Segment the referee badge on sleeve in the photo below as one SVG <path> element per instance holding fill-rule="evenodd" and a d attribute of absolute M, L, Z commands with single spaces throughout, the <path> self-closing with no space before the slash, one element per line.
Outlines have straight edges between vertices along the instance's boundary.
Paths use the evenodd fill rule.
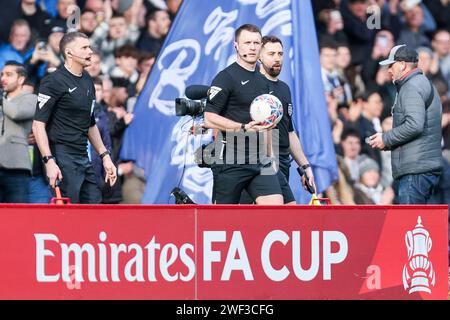
<path fill-rule="evenodd" d="M 211 88 L 209 90 L 209 100 L 211 101 L 222 89 L 222 88 L 215 86 L 211 86 Z"/>
<path fill-rule="evenodd" d="M 91 113 L 90 111 L 91 117 L 94 111 L 96 101 L 94 100 L 93 99 L 91 106 Z"/>
<path fill-rule="evenodd" d="M 291 117 L 293 112 L 293 107 L 291 103 L 289 103 L 287 107 L 287 109 L 289 117 Z"/>

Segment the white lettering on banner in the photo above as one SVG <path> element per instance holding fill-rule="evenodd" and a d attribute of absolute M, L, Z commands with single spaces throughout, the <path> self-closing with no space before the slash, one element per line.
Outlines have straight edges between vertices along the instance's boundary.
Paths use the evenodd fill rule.
<path fill-rule="evenodd" d="M 126 263 L 125 268 L 124 274 L 126 279 L 131 282 L 136 281 L 140 282 L 144 282 L 143 269 L 143 254 L 142 247 L 136 243 L 132 243 L 128 248 L 128 251 L 131 252 L 131 250 L 135 250 L 135 256 L 133 257 Z M 131 274 L 134 266 L 135 272 L 135 274 Z"/>
<path fill-rule="evenodd" d="M 82 261 L 83 257 L 83 252 L 86 252 L 88 256 L 88 277 L 90 282 L 97 282 L 95 274 L 96 269 L 95 266 L 95 249 L 91 244 L 87 243 L 82 246 L 75 243 L 68 245 L 64 243 L 61 243 L 62 269 L 62 277 L 63 281 L 68 282 L 72 281 L 70 274 L 70 269 L 69 256 L 71 252 L 75 257 L 75 280 L 82 282 L 84 281 L 83 274 L 83 265 Z"/>
<path fill-rule="evenodd" d="M 277 242 L 281 242 L 285 246 L 289 241 L 289 237 L 284 231 L 278 230 L 274 230 L 267 235 L 263 242 L 261 253 L 261 260 L 264 272 L 270 279 L 277 282 L 285 280 L 289 276 L 289 272 L 288 267 L 284 266 L 279 270 L 274 269 L 271 263 L 270 258 L 270 254 L 271 248 L 273 243 Z"/>
<path fill-rule="evenodd" d="M 271 14 L 280 10 L 285 7 L 289 6 L 291 4 L 291 0 L 239 0 L 240 4 L 245 5 L 249 5 L 256 4 L 256 9 L 255 11 L 258 18 L 262 19 Z"/>
<path fill-rule="evenodd" d="M 294 231 L 292 235 L 293 239 L 292 247 L 293 261 L 293 266 L 294 272 L 296 276 L 299 280 L 306 281 L 310 281 L 316 277 L 318 273 L 320 261 L 320 254 L 319 231 L 311 231 L 311 264 L 309 269 L 303 269 L 301 262 L 301 250 L 296 250 L 296 248 L 301 248 L 300 235 L 300 231 Z"/>
<path fill-rule="evenodd" d="M 309 269 L 303 269 L 301 265 L 301 252 L 300 231 L 292 231 L 292 265 L 297 279 L 304 281 L 310 281 L 316 278 L 319 269 L 320 261 L 320 231 L 311 231 L 311 264 Z M 323 231 L 323 280 L 331 280 L 331 264 L 340 263 L 346 259 L 348 248 L 347 239 L 344 234 L 338 231 Z M 279 270 L 274 269 L 271 262 L 271 254 L 272 244 L 276 242 L 281 242 L 285 247 L 289 241 L 289 236 L 284 231 L 278 230 L 274 230 L 268 234 L 264 240 L 261 251 L 261 262 L 265 273 L 272 281 L 282 281 L 286 279 L 290 273 L 288 269 L 285 265 Z M 335 242 L 339 244 L 339 251 L 334 253 L 331 250 L 331 242 Z"/>
<path fill-rule="evenodd" d="M 221 281 L 226 281 L 230 280 L 231 272 L 240 270 L 243 272 L 245 280 L 254 280 L 250 265 L 243 240 L 242 235 L 240 231 L 235 231 L 233 233 L 227 256 L 225 262 L 224 270 L 221 277 Z M 236 254 L 238 254 L 239 258 L 235 259 Z"/>
<path fill-rule="evenodd" d="M 205 231 L 203 234 L 203 256 L 204 254 L 203 263 L 203 280 L 208 281 L 212 281 L 212 266 L 211 266 L 213 262 L 221 262 L 221 255 L 220 251 L 212 251 L 212 242 L 226 242 L 226 231 Z"/>
<path fill-rule="evenodd" d="M 281 35 L 284 36 L 291 36 L 292 34 L 292 25 L 291 20 L 292 22 L 291 11 L 289 10 L 283 10 L 271 16 L 266 22 L 262 28 L 261 31 L 263 35 L 271 34 L 273 30 L 279 26 L 281 26 Z"/>
<path fill-rule="evenodd" d="M 151 94 L 149 101 L 149 108 L 155 108 L 162 113 L 168 116 L 175 116 L 174 101 L 172 100 L 166 100 L 160 99 L 167 87 L 174 87 L 178 92 L 178 96 L 184 95 L 186 85 L 185 82 L 197 69 L 200 60 L 201 50 L 200 44 L 195 39 L 185 39 L 173 43 L 166 47 L 159 58 L 157 67 L 161 71 L 159 80 Z M 177 53 L 177 57 L 167 66 L 164 65 L 165 58 L 169 55 L 173 55 Z M 192 51 L 191 55 L 188 51 Z M 188 65 L 184 67 L 188 63 Z"/>
<path fill-rule="evenodd" d="M 331 264 L 337 264 L 343 262 L 347 256 L 348 250 L 348 244 L 346 236 L 342 233 L 338 231 L 324 231 L 323 234 L 323 280 L 331 280 Z M 339 250 L 333 253 L 331 249 L 332 242 L 339 243 Z"/>
<path fill-rule="evenodd" d="M 171 243 L 162 244 L 157 242 L 155 236 L 144 246 L 138 243 L 105 243 L 108 235 L 102 230 L 99 234 L 100 243 L 62 243 L 55 234 L 34 234 L 36 242 L 36 278 L 38 282 L 52 282 L 65 281 L 72 289 L 81 282 L 119 282 L 123 280 L 127 282 L 153 282 L 160 281 L 159 274 L 164 281 L 171 282 L 179 281 L 188 282 L 194 279 L 196 272 L 194 246 L 190 243 L 175 244 Z M 316 280 L 321 262 L 323 273 L 322 280 L 332 280 L 332 265 L 342 263 L 348 255 L 348 245 L 346 236 L 338 231 L 313 231 L 307 234 L 311 239 L 310 255 L 311 261 L 308 269 L 303 268 L 301 260 L 303 250 L 300 231 L 292 231 L 291 237 L 283 230 L 272 230 L 264 239 L 261 246 L 252 246 L 253 250 L 260 248 L 261 265 L 265 275 L 272 281 L 280 282 L 286 280 L 291 275 L 289 264 L 296 278 L 301 281 L 309 281 Z M 231 239 L 227 237 L 227 231 L 217 230 L 215 231 L 203 231 L 203 281 L 219 280 L 217 276 L 213 280 L 213 266 L 223 265 L 223 270 L 216 270 L 221 273 L 219 281 L 231 281 L 236 271 L 241 272 L 246 281 L 255 281 L 243 236 L 242 231 L 232 231 Z M 292 237 L 291 248 L 285 248 L 291 254 L 290 261 L 285 261 L 278 270 L 274 268 L 273 259 L 278 256 L 280 248 L 275 249 L 273 245 L 278 242 L 286 247 Z M 48 260 L 52 260 L 52 271 L 59 260 L 60 272 L 50 275 L 45 271 Z M 337 244 L 340 249 L 332 251 L 333 243 Z M 222 242 L 221 249 L 212 249 Z M 276 265 L 281 265 L 278 257 Z M 145 274 L 144 265 L 148 268 Z"/>
<path fill-rule="evenodd" d="M 55 235 L 51 234 L 35 234 L 36 248 L 36 277 L 38 282 L 55 282 L 59 280 L 60 276 L 59 274 L 55 275 L 45 275 L 45 256 L 53 257 L 55 256 L 53 252 L 49 250 L 45 249 L 45 242 L 48 241 L 59 242 L 59 239 Z"/>
<path fill-rule="evenodd" d="M 229 247 L 223 271 L 221 277 L 221 281 L 226 281 L 230 280 L 231 272 L 236 270 L 240 270 L 243 272 L 245 280 L 249 281 L 254 280 L 250 265 L 241 233 L 240 231 L 234 231 L 232 237 Z M 203 280 L 208 281 L 212 281 L 212 262 L 221 262 L 221 255 L 220 251 L 212 250 L 212 242 L 226 242 L 226 231 L 205 231 L 203 234 L 203 253 L 204 257 L 203 266 Z M 235 259 L 236 253 L 239 255 L 239 259 Z"/>
<path fill-rule="evenodd" d="M 155 266 L 156 258 L 156 251 L 161 248 L 161 244 L 157 243 L 154 237 L 144 248 L 136 242 L 129 245 L 111 243 L 107 246 L 102 242 L 96 245 L 89 243 L 81 245 L 77 243 L 66 244 L 61 242 L 54 234 L 35 234 L 36 246 L 36 278 L 38 282 L 57 282 L 60 278 L 67 283 L 74 283 L 87 281 L 92 282 L 97 282 L 96 272 L 100 273 L 99 282 L 109 282 L 106 272 L 107 264 L 111 266 L 111 282 L 121 282 L 120 274 L 124 275 L 126 282 L 145 282 L 143 267 L 145 261 L 148 266 L 147 280 L 151 282 L 157 281 Z M 168 270 L 176 261 L 178 257 L 178 249 L 172 242 L 162 246 L 159 261 L 160 272 L 164 281 L 175 281 L 179 279 L 184 282 L 192 280 L 195 274 L 195 262 L 188 252 L 194 253 L 193 245 L 188 243 L 181 245 L 180 250 L 180 258 L 182 265 L 188 269 L 188 273 L 184 276 L 180 271 L 169 274 Z M 54 275 L 45 275 L 46 257 L 54 257 L 60 256 L 61 266 L 61 272 Z M 59 245 L 60 251 L 53 251 L 46 248 L 45 244 L 50 241 Z M 123 257 L 119 257 L 121 253 L 126 256 L 126 262 L 122 272 L 119 267 L 119 261 L 123 261 Z M 86 263 L 88 268 L 88 276 L 86 280 L 83 274 L 83 267 Z M 106 233 L 102 231 L 99 238 L 106 240 Z M 110 259 L 108 259 L 107 247 L 110 248 Z M 85 256 L 89 257 L 87 263 L 82 260 Z M 144 262 L 144 250 L 148 252 Z M 98 271 L 96 263 L 97 258 L 99 262 Z M 74 257 L 72 264 L 69 257 Z M 98 246 L 98 259 L 96 248 Z"/>
<path fill-rule="evenodd" d="M 205 47 L 205 54 L 210 55 L 214 47 L 218 46 L 214 55 L 214 60 L 219 61 L 221 51 L 224 46 L 228 46 L 233 39 L 234 35 L 234 28 L 229 26 L 231 24 L 237 19 L 238 14 L 238 10 L 234 10 L 226 13 L 222 11 L 222 7 L 218 7 L 213 10 L 206 20 L 203 29 L 205 35 L 212 33 L 211 37 L 208 40 Z"/>

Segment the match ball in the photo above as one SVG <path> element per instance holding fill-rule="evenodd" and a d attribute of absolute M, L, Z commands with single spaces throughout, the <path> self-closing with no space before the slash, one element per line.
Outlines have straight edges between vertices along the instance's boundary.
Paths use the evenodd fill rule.
<path fill-rule="evenodd" d="M 250 112 L 251 118 L 255 121 L 259 122 L 261 126 L 267 127 L 279 123 L 283 115 L 283 107 L 281 102 L 276 96 L 269 94 L 262 94 L 255 98 L 252 102 L 250 108 Z"/>

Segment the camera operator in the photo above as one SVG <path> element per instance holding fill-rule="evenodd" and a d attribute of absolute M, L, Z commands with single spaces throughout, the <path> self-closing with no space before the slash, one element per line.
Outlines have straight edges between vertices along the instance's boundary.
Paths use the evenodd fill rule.
<path fill-rule="evenodd" d="M 251 119 L 249 110 L 253 99 L 260 95 L 268 92 L 268 87 L 264 78 L 256 68 L 256 64 L 261 50 L 261 32 L 257 26 L 246 24 L 239 27 L 235 32 L 235 40 L 234 44 L 237 54 L 237 61 L 220 72 L 212 82 L 205 111 L 205 127 L 219 130 L 217 140 L 224 138 L 220 151 L 216 148 L 216 162 L 211 165 L 214 180 L 213 193 L 213 203 L 222 204 L 238 204 L 244 188 L 258 205 L 283 205 L 283 198 L 279 182 L 276 174 L 263 174 L 262 170 L 273 165 L 265 156 L 266 152 L 260 152 L 253 142 L 260 146 L 265 132 L 259 133 L 266 129 Z M 242 141 L 248 137 L 250 141 L 244 145 L 238 144 L 234 145 L 234 140 Z M 217 161 L 217 155 L 223 155 L 223 161 Z M 238 163 L 240 158 L 245 158 L 245 163 Z M 252 161 L 255 157 L 257 161 Z"/>

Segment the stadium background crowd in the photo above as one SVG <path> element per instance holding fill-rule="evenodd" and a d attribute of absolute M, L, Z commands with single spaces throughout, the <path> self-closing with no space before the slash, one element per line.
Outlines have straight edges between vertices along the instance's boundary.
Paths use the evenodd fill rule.
<path fill-rule="evenodd" d="M 312 0 L 320 49 L 320 61 L 329 117 L 332 125 L 330 129 L 337 154 L 340 178 L 323 194 L 336 204 L 389 204 L 396 203 L 390 164 L 390 153 L 371 149 L 364 139 L 375 133 L 389 130 L 392 126 L 391 108 L 395 97 L 395 89 L 385 67 L 379 66 L 378 62 L 387 58 L 390 50 L 395 44 L 407 44 L 419 52 L 419 66 L 435 85 L 441 98 L 443 107 L 442 127 L 443 133 L 442 150 L 444 158 L 444 171 L 432 202 L 450 204 L 450 70 L 450 0 Z M 67 21 L 70 16 L 69 6 L 78 5 L 81 10 L 78 29 L 89 36 L 95 53 L 88 71 L 93 78 L 97 94 L 97 103 L 94 113 L 105 144 L 112 152 L 113 159 L 119 168 L 119 181 L 113 189 L 104 184 L 101 160 L 92 149 L 90 155 L 98 176 L 98 181 L 103 193 L 104 203 L 139 203 L 146 185 L 144 172 L 131 161 L 118 158 L 125 129 L 133 120 L 133 107 L 161 48 L 182 0 L 0 0 L 0 71 L 6 62 L 12 60 L 24 64 L 28 72 L 25 89 L 36 94 L 41 79 L 63 63 L 58 44 L 67 29 Z M 34 183 L 45 181 L 39 153 L 30 134 L 28 143 L 33 166 L 29 189 L 29 203 L 48 202 L 51 196 L 48 188 L 36 188 Z M 368 29 L 368 21 L 375 7 L 381 12 L 380 28 Z"/>

